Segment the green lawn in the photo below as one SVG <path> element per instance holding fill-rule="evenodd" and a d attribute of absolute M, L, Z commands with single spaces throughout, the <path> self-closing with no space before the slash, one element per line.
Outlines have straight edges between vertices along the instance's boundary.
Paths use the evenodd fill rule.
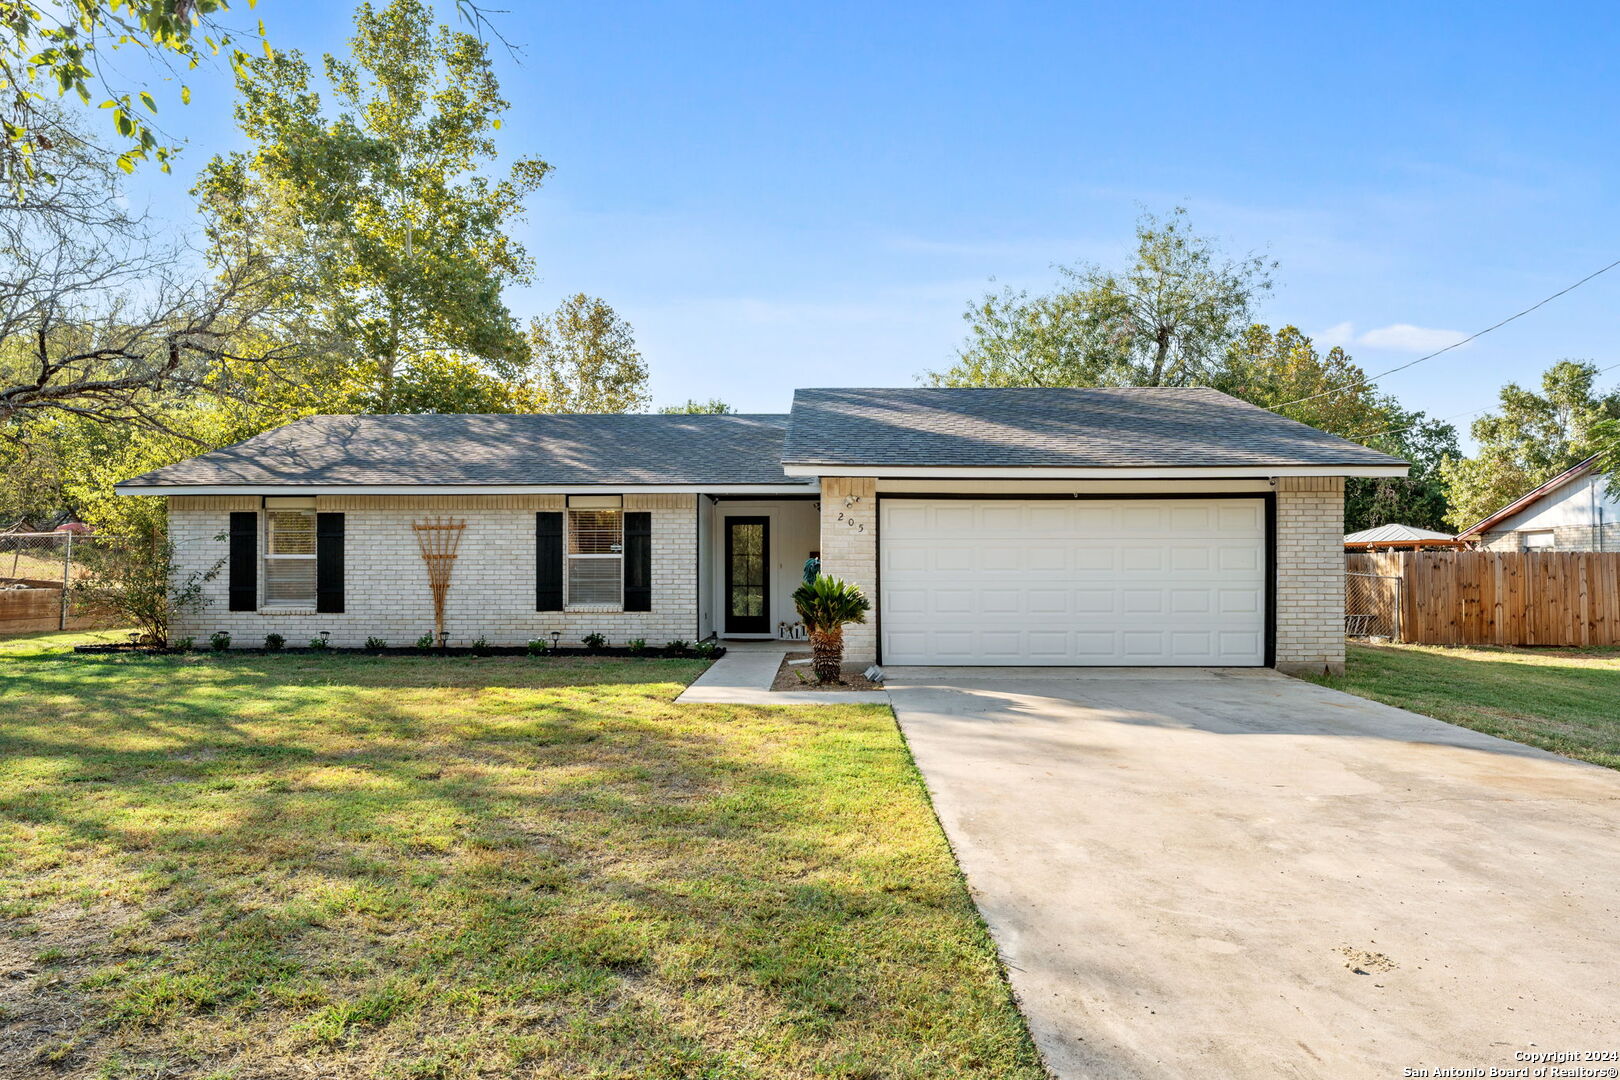
<path fill-rule="evenodd" d="M 1042 1072 L 889 710 L 873 707 L 774 709 L 673 705 L 670 700 L 703 666 L 698 661 L 285 657 L 71 657 L 60 644 L 85 635 L 44 635 L 0 643 L 0 970 L 0 1075 L 11 1077 L 568 1077 L 572 1078 L 927 1077 L 1033 1078 Z"/>
<path fill-rule="evenodd" d="M 1324 685 L 1418 712 L 1455 724 L 1613 768 L 1620 768 L 1620 649 L 1578 649 L 1477 647 L 1455 648 L 1409 645 L 1373 646 L 1351 644 L 1344 677 L 1315 679 Z"/>

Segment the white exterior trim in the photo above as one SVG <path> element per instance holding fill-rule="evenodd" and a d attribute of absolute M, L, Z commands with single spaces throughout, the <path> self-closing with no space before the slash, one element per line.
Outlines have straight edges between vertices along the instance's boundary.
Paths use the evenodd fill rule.
<path fill-rule="evenodd" d="M 815 495 L 819 490 L 819 484 L 809 483 L 733 485 L 585 484 L 561 485 L 352 485 L 330 484 L 249 484 L 136 486 L 123 482 L 114 486 L 116 493 L 123 495 L 170 496 L 274 495 L 294 492 L 300 495 L 395 495 L 428 496 L 564 494 L 582 494 L 598 488 L 628 494 L 659 493 L 702 494 Z"/>
<path fill-rule="evenodd" d="M 1409 474 L 1409 465 L 1275 466 L 1222 466 L 1166 468 L 1088 467 L 960 467 L 825 465 L 787 464 L 783 473 L 792 476 L 821 477 L 825 476 L 924 479 L 1108 479 L 1119 480 L 1302 477 L 1403 477 Z"/>

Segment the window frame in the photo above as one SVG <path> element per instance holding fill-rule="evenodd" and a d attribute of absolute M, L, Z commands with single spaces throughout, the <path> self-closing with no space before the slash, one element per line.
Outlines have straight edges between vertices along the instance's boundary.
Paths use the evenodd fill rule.
<path fill-rule="evenodd" d="M 563 548 L 563 609 L 567 612 L 606 612 L 615 613 L 624 611 L 625 570 L 625 511 L 622 504 L 615 506 L 570 506 L 565 509 Z M 575 561 L 615 562 L 617 566 L 615 598 L 611 601 L 576 601 L 573 595 L 573 568 Z M 598 515 L 611 514 L 616 521 L 617 543 L 610 545 L 617 550 L 605 553 L 576 553 L 574 549 L 578 533 L 577 519 L 581 515 Z"/>
<path fill-rule="evenodd" d="M 1525 552 L 1556 552 L 1557 546 L 1557 537 L 1555 529 L 1520 530 L 1520 551 Z M 1549 542 L 1545 545 L 1531 545 L 1531 537 L 1540 538 L 1546 538 Z"/>
<path fill-rule="evenodd" d="M 263 570 L 259 606 L 260 610 L 272 612 L 297 612 L 312 611 L 317 607 L 319 582 L 317 563 L 319 556 L 318 522 L 316 509 L 299 506 L 265 506 L 261 512 L 263 540 L 263 552 L 261 559 Z M 295 600 L 271 600 L 270 593 L 273 563 L 306 562 L 312 566 L 308 597 Z M 274 552 L 275 536 L 274 518 L 281 514 L 294 514 L 307 518 L 310 549 L 309 554 L 278 554 Z"/>

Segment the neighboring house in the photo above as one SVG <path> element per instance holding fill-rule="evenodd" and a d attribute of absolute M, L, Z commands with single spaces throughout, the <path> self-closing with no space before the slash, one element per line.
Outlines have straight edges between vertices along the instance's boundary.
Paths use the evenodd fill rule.
<path fill-rule="evenodd" d="M 1458 539 L 1488 550 L 1584 552 L 1589 551 L 1620 551 L 1620 500 L 1608 491 L 1612 476 L 1599 470 L 1596 455 L 1563 472 L 1459 534 Z"/>
<path fill-rule="evenodd" d="M 432 628 L 431 599 L 412 524 L 442 517 L 465 521 L 447 605 L 450 640 L 516 643 L 558 632 L 568 642 L 597 631 L 613 640 L 774 637 L 796 618 L 790 596 L 807 556 L 819 554 L 824 572 L 857 583 L 874 601 L 868 622 L 845 632 L 850 659 L 898 664 L 1129 665 L 1237 665 L 1319 670 L 1343 665 L 1343 489 L 1346 476 L 1404 476 L 1407 464 L 1208 389 L 800 389 L 788 415 L 434 415 L 309 417 L 235 445 L 120 483 L 121 494 L 167 496 L 179 574 L 225 566 L 206 589 L 212 603 L 175 630 L 196 637 L 224 628 L 243 646 L 274 630 L 295 643 L 329 630 L 334 645 L 360 645 L 370 635 L 403 645 Z"/>
<path fill-rule="evenodd" d="M 1449 549 L 1457 549 L 1465 546 L 1453 535 L 1402 524 L 1388 524 L 1344 535 L 1345 550 L 1354 552 Z"/>

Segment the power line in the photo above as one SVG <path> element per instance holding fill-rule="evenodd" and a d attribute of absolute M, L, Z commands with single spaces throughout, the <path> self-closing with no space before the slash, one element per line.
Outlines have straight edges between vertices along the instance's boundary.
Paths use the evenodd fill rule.
<path fill-rule="evenodd" d="M 1367 376 L 1335 388 L 1271 407 L 1278 409 L 1336 393 L 1383 378 L 1388 375 L 1402 371 L 1466 344 L 1530 313 L 1566 294 L 1615 267 L 1620 265 L 1620 258 L 1532 305 L 1490 326 L 1431 353 L 1375 375 Z"/>
<path fill-rule="evenodd" d="M 1440 423 L 1465 416 L 1477 415 L 1489 410 L 1493 406 L 1487 406 L 1477 409 L 1453 414 L 1435 419 L 1431 421 L 1426 418 L 1419 422 L 1368 434 L 1351 436 L 1354 441 L 1362 441 L 1391 434 L 1395 434 L 1410 430 L 1422 423 L 1431 422 Z M 1620 367 L 1620 362 L 1594 371 L 1594 377 L 1608 372 Z"/>

